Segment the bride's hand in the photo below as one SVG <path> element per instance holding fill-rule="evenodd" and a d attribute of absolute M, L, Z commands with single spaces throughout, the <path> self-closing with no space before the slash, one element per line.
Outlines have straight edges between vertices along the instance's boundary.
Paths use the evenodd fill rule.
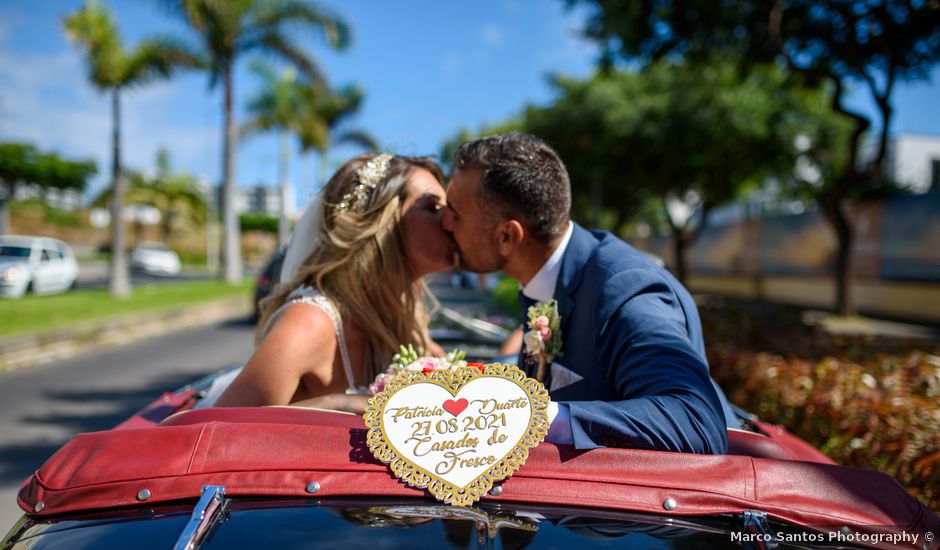
<path fill-rule="evenodd" d="M 368 397 L 364 395 L 352 395 L 341 393 L 334 393 L 308 399 L 292 403 L 292 406 L 299 406 L 348 412 L 356 414 L 364 414 L 368 401 Z"/>

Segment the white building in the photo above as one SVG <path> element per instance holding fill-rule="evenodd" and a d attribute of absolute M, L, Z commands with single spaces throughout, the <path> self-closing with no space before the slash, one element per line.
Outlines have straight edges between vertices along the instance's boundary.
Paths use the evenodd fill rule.
<path fill-rule="evenodd" d="M 940 135 L 914 134 L 899 134 L 889 140 L 888 150 L 885 161 L 885 174 L 916 193 L 922 193 L 932 190 L 940 190 Z"/>
<path fill-rule="evenodd" d="M 279 188 L 259 184 L 252 186 L 240 186 L 236 188 L 234 206 L 236 214 L 248 213 L 276 217 L 280 215 L 281 196 Z M 296 216 L 295 199 L 295 193 L 292 185 L 289 184 L 285 198 L 288 218 L 292 218 Z M 217 211 L 221 206 L 222 187 L 218 186 L 214 188 L 215 192 L 211 199 L 215 202 L 209 206 Z"/>
<path fill-rule="evenodd" d="M 940 190 L 940 135 L 916 134 L 898 134 L 889 139 L 884 166 L 885 176 L 916 194 Z M 762 188 L 753 190 L 743 199 L 714 208 L 709 215 L 709 224 L 715 226 L 730 224 L 746 218 L 768 214 L 799 214 L 814 205 L 790 198 L 781 191 L 781 183 L 770 177 Z M 818 169 L 810 165 L 798 163 L 794 170 L 804 181 L 814 181 L 820 177 Z M 866 142 L 860 154 L 860 163 L 874 156 L 876 143 Z"/>
<path fill-rule="evenodd" d="M 82 192 L 74 189 L 59 189 L 51 187 L 45 187 L 35 184 L 22 183 L 17 186 L 13 200 L 26 200 L 34 198 L 40 198 L 49 205 L 55 208 L 68 211 L 74 211 L 81 207 L 83 202 L 83 197 Z M 6 193 L 0 193 L 1 196 Z"/>

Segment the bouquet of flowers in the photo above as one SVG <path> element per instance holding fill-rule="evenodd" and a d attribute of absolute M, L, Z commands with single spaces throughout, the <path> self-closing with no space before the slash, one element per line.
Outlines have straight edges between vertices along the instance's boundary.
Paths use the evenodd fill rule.
<path fill-rule="evenodd" d="M 448 370 L 462 368 L 468 366 L 481 367 L 481 364 L 466 362 L 466 352 L 456 349 L 449 352 L 443 358 L 427 356 L 420 356 L 411 344 L 407 346 L 400 346 L 400 352 L 393 357 L 392 362 L 386 371 L 377 375 L 374 382 L 369 387 L 367 395 L 371 396 L 384 390 L 387 384 L 400 373 L 418 371 L 428 374 L 438 370 Z"/>

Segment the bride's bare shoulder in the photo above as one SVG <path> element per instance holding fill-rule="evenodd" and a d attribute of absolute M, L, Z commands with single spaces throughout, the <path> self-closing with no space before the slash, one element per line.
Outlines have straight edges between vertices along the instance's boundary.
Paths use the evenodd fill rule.
<path fill-rule="evenodd" d="M 262 345 L 269 340 L 277 341 L 281 347 L 288 344 L 292 347 L 315 348 L 336 344 L 335 330 L 332 319 L 328 313 L 319 307 L 303 303 L 292 303 L 287 305 L 274 322 L 260 343 Z"/>
<path fill-rule="evenodd" d="M 287 405 L 295 394 L 303 376 L 310 374 L 326 378 L 331 374 L 336 345 L 336 340 L 331 319 L 327 313 L 316 307 L 303 307 L 299 304 L 292 304 L 284 309 L 262 340 L 240 374 L 218 400 L 216 406 Z"/>

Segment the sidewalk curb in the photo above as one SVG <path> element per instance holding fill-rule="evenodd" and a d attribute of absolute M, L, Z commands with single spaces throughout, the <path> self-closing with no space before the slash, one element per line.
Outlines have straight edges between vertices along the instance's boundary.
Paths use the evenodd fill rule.
<path fill-rule="evenodd" d="M 252 299 L 246 296 L 206 302 L 183 308 L 108 319 L 65 329 L 23 336 L 14 336 L 0 340 L 0 374 L 68 358 L 99 348 L 116 346 L 189 328 L 245 317 L 252 311 Z"/>

